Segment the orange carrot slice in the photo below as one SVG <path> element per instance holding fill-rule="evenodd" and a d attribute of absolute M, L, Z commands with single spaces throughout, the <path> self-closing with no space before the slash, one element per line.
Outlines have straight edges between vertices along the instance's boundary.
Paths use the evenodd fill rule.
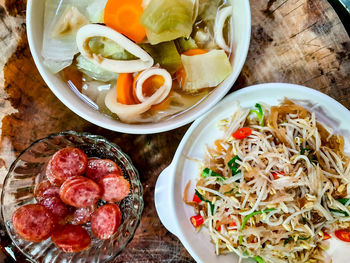
<path fill-rule="evenodd" d="M 202 49 L 190 49 L 186 51 L 182 54 L 188 56 L 192 56 L 199 55 L 207 53 L 207 51 Z"/>
<path fill-rule="evenodd" d="M 105 8 L 104 17 L 105 24 L 110 27 L 122 34 L 126 36 L 137 43 L 142 42 L 146 35 L 146 31 L 144 27 L 140 24 L 140 19 L 143 13 L 142 0 L 108 0 Z"/>
<path fill-rule="evenodd" d="M 130 105 L 136 104 L 136 101 L 134 100 L 133 93 L 133 77 L 131 73 L 121 73 L 118 78 L 117 81 L 117 100 L 118 102 L 123 104 Z"/>

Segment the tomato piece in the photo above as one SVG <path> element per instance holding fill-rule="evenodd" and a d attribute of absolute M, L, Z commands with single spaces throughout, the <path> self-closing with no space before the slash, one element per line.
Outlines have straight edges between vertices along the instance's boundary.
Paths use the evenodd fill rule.
<path fill-rule="evenodd" d="M 244 127 L 239 129 L 234 133 L 231 135 L 236 139 L 243 139 L 249 136 L 250 134 L 251 136 L 252 131 L 251 129 L 247 127 Z"/>
<path fill-rule="evenodd" d="M 323 239 L 321 240 L 327 240 L 331 238 L 331 235 L 325 232 L 323 234 Z"/>
<path fill-rule="evenodd" d="M 344 230 L 339 230 L 335 231 L 335 233 L 336 237 L 345 242 L 350 242 L 350 231 L 343 229 Z"/>
<path fill-rule="evenodd" d="M 190 219 L 190 220 L 194 227 L 198 227 L 204 223 L 204 218 L 200 215 L 195 215 L 197 216 L 192 216 Z"/>
<path fill-rule="evenodd" d="M 193 201 L 192 199 L 193 202 L 200 203 L 201 201 L 201 200 L 196 194 L 196 192 L 193 197 Z"/>

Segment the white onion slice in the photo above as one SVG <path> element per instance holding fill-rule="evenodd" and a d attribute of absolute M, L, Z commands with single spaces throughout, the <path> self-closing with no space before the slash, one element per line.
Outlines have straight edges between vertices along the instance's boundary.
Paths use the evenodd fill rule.
<path fill-rule="evenodd" d="M 77 46 L 80 52 L 84 57 L 92 62 L 97 65 L 106 70 L 117 73 L 131 73 L 141 71 L 149 68 L 153 66 L 154 62 L 153 58 L 145 51 L 140 47 L 126 37 L 114 30 L 106 26 L 95 24 L 89 24 L 80 28 L 77 34 L 76 38 Z M 118 60 L 108 59 L 101 56 L 97 54 L 92 53 L 88 46 L 88 40 L 93 37 L 104 37 L 110 39 L 115 42 L 126 50 L 130 53 L 139 58 L 135 60 Z"/>
<path fill-rule="evenodd" d="M 233 7 L 231 6 L 229 6 L 222 9 L 218 12 L 217 18 L 215 22 L 214 29 L 214 35 L 215 41 L 219 47 L 228 52 L 232 51 L 231 50 L 229 46 L 227 45 L 223 36 L 223 31 L 225 23 L 228 18 L 233 15 Z"/>
<path fill-rule="evenodd" d="M 168 95 L 171 89 L 172 85 L 172 78 L 170 74 L 167 70 L 159 68 L 152 68 L 144 71 L 138 76 L 136 84 L 136 95 L 139 101 L 142 102 L 146 101 L 147 97 L 145 98 L 143 94 L 143 85 L 145 81 L 151 77 L 156 75 L 161 76 L 164 78 L 164 83 L 162 87 L 165 91 L 163 95 L 157 100 L 155 104 L 158 104 L 162 102 Z"/>
<path fill-rule="evenodd" d="M 112 112 L 118 115 L 119 119 L 123 121 L 129 123 L 138 121 L 142 114 L 149 110 L 151 106 L 157 104 L 157 101 L 162 97 L 163 97 L 166 92 L 166 88 L 163 86 L 156 91 L 152 96 L 148 98 L 143 102 L 139 104 L 132 105 L 128 105 L 122 104 L 117 102 L 117 94 L 116 87 L 112 88 L 108 93 L 105 98 L 105 104 L 108 109 Z"/>

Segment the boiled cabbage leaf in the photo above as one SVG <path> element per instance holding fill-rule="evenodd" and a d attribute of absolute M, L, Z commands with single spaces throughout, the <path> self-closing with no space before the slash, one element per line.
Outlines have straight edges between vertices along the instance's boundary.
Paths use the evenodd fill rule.
<path fill-rule="evenodd" d="M 92 62 L 81 55 L 79 55 L 76 60 L 78 69 L 85 74 L 93 79 L 105 82 L 106 82 L 118 79 L 118 74 L 117 74 L 113 72 L 107 71 L 103 69 L 99 66 L 93 63 Z"/>
<path fill-rule="evenodd" d="M 176 44 L 181 53 L 182 53 L 188 50 L 193 49 L 197 49 L 198 47 L 194 39 L 190 37 L 189 38 L 185 38 L 183 37 L 176 40 Z"/>
<path fill-rule="evenodd" d="M 106 4 L 108 0 L 95 0 L 88 6 L 86 10 L 88 15 L 89 20 L 93 23 L 104 23 L 104 11 Z"/>
<path fill-rule="evenodd" d="M 94 37 L 90 39 L 88 44 L 91 51 L 93 53 L 100 55 L 105 58 L 117 60 L 129 60 L 136 59 L 136 57 L 135 56 L 131 54 L 122 47 L 115 42 L 107 38 L 99 37 Z"/>
<path fill-rule="evenodd" d="M 71 64 L 76 53 L 78 53 L 78 49 L 76 45 L 75 34 L 63 34 L 63 37 L 54 33 L 67 31 L 68 27 L 59 29 L 57 26 L 65 12 L 68 12 L 69 8 L 77 9 L 82 16 L 86 16 L 86 6 L 94 0 L 46 0 L 45 3 L 44 26 L 42 52 L 43 61 L 46 66 L 52 73 L 56 73 L 60 71 Z M 65 17 L 72 20 L 62 24 L 62 26 L 70 24 L 70 25 L 74 24 L 74 18 L 69 16 Z"/>
<path fill-rule="evenodd" d="M 145 10 L 141 18 L 141 23 L 146 29 L 146 34 L 149 41 L 152 45 L 162 42 L 170 41 L 180 37 L 189 37 L 192 31 L 193 22 L 194 6 L 194 2 L 191 0 L 151 0 L 151 1 Z"/>
<path fill-rule="evenodd" d="M 161 67 L 166 69 L 171 74 L 175 73 L 182 65 L 182 63 L 180 55 L 175 45 L 174 41 L 170 41 L 168 42 L 160 43 L 156 45 L 144 44 L 141 45 L 143 49 L 147 51 L 152 57 L 154 59 L 155 63 L 159 63 Z"/>
<path fill-rule="evenodd" d="M 204 88 L 216 87 L 218 85 L 230 75 L 232 71 L 232 67 L 228 58 L 226 54 L 223 50 L 213 50 L 209 52 L 204 54 L 192 56 L 181 55 L 182 62 L 184 66 L 186 74 L 186 79 L 184 87 L 182 87 L 183 90 L 190 93 L 195 93 Z"/>

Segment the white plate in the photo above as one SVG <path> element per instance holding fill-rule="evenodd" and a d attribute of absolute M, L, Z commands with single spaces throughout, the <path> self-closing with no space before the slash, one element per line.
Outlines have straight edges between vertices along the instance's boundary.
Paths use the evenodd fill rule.
<path fill-rule="evenodd" d="M 335 133 L 343 135 L 346 141 L 345 146 L 346 152 L 350 153 L 350 112 L 343 106 L 333 99 L 317 91 L 301 86 L 290 84 L 272 83 L 253 86 L 234 92 L 228 96 L 212 110 L 194 122 L 183 138 L 178 148 L 171 165 L 162 172 L 157 181 L 155 192 L 155 201 L 158 214 L 162 222 L 167 229 L 178 237 L 186 248 L 196 261 L 201 262 L 216 262 L 220 263 L 229 262 L 233 263 L 238 261 L 237 256 L 233 254 L 216 257 L 215 252 L 214 245 L 210 243 L 209 238 L 204 229 L 197 234 L 190 222 L 189 218 L 194 215 L 193 208 L 185 204 L 182 199 L 185 187 L 188 181 L 192 180 L 189 197 L 194 194 L 195 180 L 198 176 L 199 172 L 199 168 L 197 163 L 186 158 L 187 156 L 195 158 L 203 159 L 206 145 L 213 145 L 214 141 L 222 136 L 222 132 L 217 129 L 216 124 L 219 120 L 231 116 L 234 112 L 236 108 L 235 103 L 239 102 L 242 107 L 252 107 L 258 102 L 270 105 L 277 105 L 286 97 L 299 104 L 316 113 L 317 120 L 333 128 Z M 350 245 L 343 242 L 338 242 L 332 237 L 332 250 L 337 250 L 332 253 L 341 258 L 333 258 L 333 263 L 340 263 L 349 262 L 348 257 L 350 253 Z M 338 243 L 344 247 L 339 248 Z"/>

